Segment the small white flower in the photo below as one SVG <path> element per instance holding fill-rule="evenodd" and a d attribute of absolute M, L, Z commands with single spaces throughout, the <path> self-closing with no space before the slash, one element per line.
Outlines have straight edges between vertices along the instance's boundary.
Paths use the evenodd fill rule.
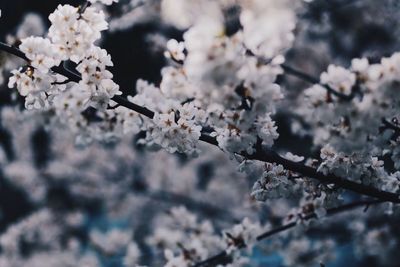
<path fill-rule="evenodd" d="M 304 160 L 304 157 L 302 156 L 298 156 L 290 152 L 287 152 L 284 157 L 289 160 L 296 162 L 300 162 Z"/>
<path fill-rule="evenodd" d="M 274 140 L 278 138 L 280 136 L 277 132 L 277 126 L 275 126 L 275 123 L 271 118 L 269 114 L 266 114 L 257 124 L 257 129 L 259 137 L 263 140 L 263 144 L 264 144 L 268 146 L 272 146 L 274 142 Z"/>
<path fill-rule="evenodd" d="M 320 77 L 322 83 L 330 86 L 335 90 L 340 93 L 347 95 L 351 94 L 353 86 L 354 86 L 356 81 L 356 77 L 355 74 L 344 68 L 340 66 L 330 65 L 329 64 L 327 71 L 322 73 Z"/>
<path fill-rule="evenodd" d="M 182 61 L 186 58 L 185 57 L 184 51 L 185 47 L 183 42 L 178 42 L 178 41 L 174 39 L 170 39 L 167 43 L 167 49 L 166 54 L 165 52 L 166 57 L 172 58 L 178 61 Z"/>
<path fill-rule="evenodd" d="M 371 160 L 370 167 L 374 169 L 375 170 L 381 169 L 383 167 L 384 163 L 381 159 L 380 161 L 377 157 L 371 157 Z"/>
<path fill-rule="evenodd" d="M 351 67 L 352 71 L 362 74 L 368 73 L 369 63 L 367 58 L 360 58 L 362 59 L 354 58 L 356 59 L 352 59 L 351 63 Z"/>

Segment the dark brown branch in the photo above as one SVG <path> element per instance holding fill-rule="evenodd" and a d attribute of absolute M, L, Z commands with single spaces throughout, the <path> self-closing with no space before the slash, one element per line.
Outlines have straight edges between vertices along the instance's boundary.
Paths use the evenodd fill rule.
<path fill-rule="evenodd" d="M 73 81 L 69 80 L 68 78 L 67 80 L 59 82 L 54 82 L 50 84 L 52 85 L 63 85 Z"/>
<path fill-rule="evenodd" d="M 359 201 L 351 203 L 334 208 L 328 209 L 326 216 L 330 216 L 364 206 L 369 206 L 377 204 L 382 203 L 381 201 L 377 200 L 362 200 L 364 201 Z M 227 264 L 232 262 L 231 256 L 224 251 L 214 256 L 193 265 L 192 267 L 211 267 L 216 266 L 222 264 Z M 269 231 L 263 233 L 257 236 L 256 239 L 257 241 L 261 241 L 276 234 L 283 232 L 289 229 L 294 228 L 297 224 L 297 222 L 292 222 L 280 226 Z M 306 221 L 318 217 L 313 213 L 302 218 L 302 219 Z M 243 245 L 238 248 L 246 247 Z"/>
<path fill-rule="evenodd" d="M 316 179 L 323 183 L 330 184 L 334 184 L 342 188 L 364 195 L 376 198 L 382 201 L 386 201 L 396 203 L 400 203 L 400 195 L 393 193 L 384 191 L 345 179 L 331 174 L 325 175 L 319 172 L 314 168 L 307 166 L 303 164 L 288 160 L 280 156 L 275 151 L 268 151 L 262 148 L 261 145 L 257 145 L 256 152 L 251 155 L 244 152 L 240 153 L 240 155 L 248 159 L 280 164 L 286 169 L 300 174 L 304 176 Z M 129 101 L 125 98 L 120 96 L 114 96 L 112 99 L 120 105 L 137 112 L 151 119 L 153 118 L 155 113 L 145 107 L 136 104 Z M 68 70 L 61 63 L 60 65 L 51 69 L 54 72 L 62 75 L 75 82 L 79 82 L 82 78 L 80 76 Z M 9 46 L 0 42 L 0 49 L 7 52 L 29 61 L 23 53 L 17 48 Z M 215 137 L 212 137 L 208 134 L 202 133 L 199 139 L 204 142 L 218 147 L 218 143 Z"/>
<path fill-rule="evenodd" d="M 113 100 L 117 103 L 127 108 L 135 111 L 151 119 L 153 118 L 155 113 L 147 108 L 136 104 L 129 101 L 125 98 L 121 96 L 115 96 L 111 99 Z"/>
<path fill-rule="evenodd" d="M 154 112 L 146 108 L 128 101 L 126 98 L 119 96 L 115 96 L 111 99 L 119 104 L 137 112 L 151 119 L 154 117 Z M 64 76 L 68 78 L 68 80 L 78 83 L 80 82 L 81 78 L 80 76 L 69 70 L 61 63 L 59 66 L 56 66 L 50 69 L 56 73 Z M 29 60 L 22 51 L 17 48 L 0 42 L 0 49 L 8 53 L 12 54 L 29 62 Z"/>
<path fill-rule="evenodd" d="M 331 174 L 326 175 L 318 171 L 314 168 L 297 162 L 291 161 L 282 157 L 274 151 L 269 151 L 261 148 L 257 148 L 256 152 L 251 155 L 245 155 L 246 158 L 251 159 L 258 160 L 266 162 L 272 162 L 277 164 L 281 164 L 284 168 L 293 172 L 298 173 L 306 177 L 310 177 L 318 180 L 326 184 L 334 184 L 342 188 L 347 189 L 360 194 L 370 196 L 378 199 L 395 203 L 400 203 L 400 195 L 393 193 L 380 190 L 373 187 L 367 186 L 363 184 L 354 182 L 350 180 Z"/>
<path fill-rule="evenodd" d="M 22 51 L 15 47 L 8 45 L 4 43 L 0 42 L 0 50 L 1 50 L 8 53 L 25 60 L 29 62 L 30 61 L 25 55 Z"/>
<path fill-rule="evenodd" d="M 85 1 L 79 8 L 78 12 L 80 15 L 84 13 L 85 11 L 91 4 L 89 1 Z"/>

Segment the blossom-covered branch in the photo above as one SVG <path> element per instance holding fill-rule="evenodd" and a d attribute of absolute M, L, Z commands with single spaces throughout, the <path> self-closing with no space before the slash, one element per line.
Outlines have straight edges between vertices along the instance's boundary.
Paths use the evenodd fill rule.
<path fill-rule="evenodd" d="M 207 259 L 197 263 L 192 266 L 194 267 L 213 267 L 221 265 L 226 265 L 233 262 L 232 255 L 224 251 L 211 257 Z M 378 204 L 382 203 L 381 201 L 373 200 L 364 200 L 347 204 L 334 208 L 328 209 L 326 215 L 327 216 L 332 216 L 343 212 L 350 211 L 357 208 L 363 207 L 367 207 Z M 256 237 L 254 241 L 258 242 L 285 231 L 295 227 L 300 223 L 297 222 L 290 222 L 282 225 L 273 229 L 260 234 Z M 307 221 L 311 219 L 315 219 L 319 216 L 313 213 L 305 216 L 300 220 Z M 237 245 L 237 249 L 241 249 L 246 247 L 247 243 L 241 243 Z"/>
<path fill-rule="evenodd" d="M 0 46 L 0 85 L 12 90 L 2 90 L 0 122 L 0 207 L 2 214 L 0 240 L 0 266 L 118 266 L 135 267 L 139 265 L 172 267 L 265 265 L 264 259 L 270 255 L 280 255 L 282 266 L 297 267 L 323 265 L 334 258 L 344 242 L 352 241 L 355 256 L 373 259 L 375 265 L 392 265 L 396 263 L 400 232 L 396 225 L 400 212 L 400 133 L 399 116 L 400 52 L 384 57 L 386 50 L 369 51 L 356 45 L 371 31 L 370 17 L 388 41 L 400 39 L 390 30 L 399 22 L 386 23 L 390 15 L 375 16 L 385 5 L 366 0 L 360 4 L 356 23 L 343 9 L 355 10 L 353 5 L 331 4 L 343 7 L 328 13 L 325 1 L 275 0 L 88 0 L 78 6 L 60 4 L 49 14 L 47 23 L 37 14 L 28 13 L 17 28 L 11 27 Z M 364 211 L 355 211 L 328 221 L 322 218 L 365 205 Z M 309 63 L 320 74 L 315 77 L 305 72 Z M 14 14 L 5 7 L 1 21 Z M 307 83 L 285 78 L 285 74 L 295 76 Z M 257 241 L 271 239 L 261 246 L 254 247 Z M 147 75 L 148 68 L 153 70 L 160 76 Z M 116 80 L 126 81 L 122 90 Z M 312 85 L 292 92 L 290 88 Z M 357 25 L 353 36 L 348 29 Z M 381 30 L 381 23 L 392 26 Z M 377 208 L 368 206 L 383 203 Z"/>
<path fill-rule="evenodd" d="M 345 94 L 337 90 L 333 89 L 330 85 L 325 83 L 321 83 L 320 79 L 317 78 L 310 75 L 285 64 L 280 65 L 284 71 L 288 74 L 297 77 L 302 80 L 312 84 L 320 84 L 324 88 L 330 93 L 335 96 L 345 101 L 349 101 L 353 99 L 356 95 L 357 91 L 357 87 L 356 83 L 350 90 L 350 94 Z"/>
<path fill-rule="evenodd" d="M 306 177 L 310 177 L 316 179 L 325 184 L 333 184 L 341 188 L 345 189 L 364 195 L 374 197 L 383 201 L 387 201 L 395 203 L 400 203 L 400 195 L 393 193 L 380 190 L 375 188 L 351 181 L 347 179 L 330 174 L 326 175 L 309 166 L 283 158 L 275 152 L 263 148 L 259 142 L 253 154 L 239 152 L 238 154 L 243 156 L 247 159 L 251 159 L 279 164 L 281 164 L 286 169 L 300 174 Z M 116 95 L 111 99 L 120 105 L 152 119 L 154 118 L 155 113 L 145 107 L 136 104 L 123 97 Z M 63 63 L 58 66 L 52 68 L 52 71 L 66 77 L 70 80 L 77 83 L 81 82 L 81 77 L 78 75 L 65 69 Z M 0 42 L 0 49 L 27 60 L 24 54 L 19 49 L 12 47 Z M 218 140 L 206 133 L 202 133 L 199 138 L 201 141 L 218 146 Z"/>

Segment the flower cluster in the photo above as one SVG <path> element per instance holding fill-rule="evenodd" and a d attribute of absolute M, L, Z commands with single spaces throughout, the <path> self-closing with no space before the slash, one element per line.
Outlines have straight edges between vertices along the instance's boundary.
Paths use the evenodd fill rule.
<path fill-rule="evenodd" d="M 221 11 L 226 7 L 226 3 L 206 1 L 201 5 L 193 1 L 186 2 L 181 8 L 191 8 L 193 13 L 191 17 L 172 17 L 170 14 L 173 3 L 169 1 L 163 1 L 163 14 L 167 20 L 180 27 L 190 26 L 183 36 L 183 43 L 172 40 L 168 41 L 166 56 L 174 60 L 174 64 L 163 69 L 160 89 L 166 96 L 183 101 L 191 98 L 195 104 L 206 112 L 208 119 L 207 123 L 213 128 L 212 136 L 216 136 L 219 146 L 225 151 L 231 153 L 246 151 L 251 154 L 259 136 L 265 145 L 271 146 L 278 136 L 277 129 L 271 117 L 276 109 L 276 105 L 283 96 L 279 86 L 275 83 L 278 75 L 282 73 L 280 66 L 284 61 L 281 54 L 289 47 L 293 37 L 294 19 L 292 10 L 284 3 L 276 5 L 270 1 L 247 3 L 238 19 L 243 29 L 228 35 Z M 270 26 L 273 19 L 269 16 L 277 12 L 283 16 L 276 16 L 288 22 L 286 28 Z M 256 33 L 256 26 L 262 24 L 267 25 L 263 35 Z M 199 12 L 206 9 L 208 12 Z"/>
<path fill-rule="evenodd" d="M 101 37 L 100 32 L 106 30 L 108 26 L 103 12 L 91 7 L 86 8 L 82 14 L 79 9 L 70 5 L 59 5 L 56 10 L 56 11 L 49 15 L 49 19 L 52 24 L 49 30 L 48 36 L 51 41 L 57 48 L 58 55 L 64 60 L 71 60 L 76 63 L 83 59 L 86 55 L 87 50 L 93 46 L 93 43 Z"/>
<path fill-rule="evenodd" d="M 111 104 L 111 98 L 121 94 L 119 87 L 112 79 L 113 75 L 107 68 L 113 66 L 110 55 L 104 50 L 93 43 L 101 37 L 100 32 L 108 28 L 104 13 L 93 7 L 88 7 L 83 10 L 69 5 L 59 5 L 55 11 L 49 17 L 51 24 L 47 38 L 39 37 L 29 37 L 21 40 L 20 48 L 29 60 L 30 66 L 12 71 L 13 75 L 8 84 L 10 88 L 16 86 L 20 94 L 25 97 L 25 106 L 30 109 L 54 110 L 59 116 L 59 120 L 68 124 L 78 134 L 80 139 L 91 139 L 99 131 L 90 129 L 88 120 L 82 113 L 90 107 L 96 108 L 99 112 L 103 112 Z M 65 62 L 69 60 L 78 64 L 76 69 L 80 76 L 80 82 L 76 85 L 66 78 L 54 72 L 54 68 L 59 66 L 61 62 Z M 78 74 L 72 73 L 76 78 Z"/>
<path fill-rule="evenodd" d="M 226 247 L 225 251 L 229 254 L 233 253 L 234 251 L 243 247 L 247 247 L 250 252 L 257 239 L 257 237 L 261 232 L 263 228 L 259 223 L 255 223 L 251 222 L 247 217 L 239 224 L 234 225 L 230 230 L 223 232 L 223 237 Z"/>
<path fill-rule="evenodd" d="M 119 86 L 112 80 L 113 74 L 105 68 L 108 67 L 113 66 L 110 55 L 105 50 L 98 47 L 93 47 L 88 51 L 86 51 L 86 57 L 81 61 L 77 67 L 77 70 L 81 73 L 82 79 L 79 84 L 82 91 L 89 92 L 90 98 L 86 102 L 90 101 L 91 105 L 99 110 L 105 110 L 113 96 L 123 94 L 119 90 Z"/>
<path fill-rule="evenodd" d="M 60 86 L 55 84 L 64 82 L 66 78 L 60 75 L 50 75 L 36 70 L 31 67 L 27 67 L 26 70 L 21 69 L 12 71 L 13 76 L 9 80 L 8 86 L 11 88 L 16 86 L 20 95 L 25 97 L 25 107 L 28 109 L 46 109 L 50 108 L 53 99 L 60 91 L 65 89 L 65 85 Z"/>
<path fill-rule="evenodd" d="M 108 104 L 109 100 L 116 94 L 120 94 L 118 86 L 111 80 L 112 74 L 105 68 L 113 65 L 111 59 L 107 52 L 94 45 L 94 42 L 100 38 L 100 32 L 108 28 L 103 12 L 90 7 L 85 9 L 82 13 L 79 9 L 69 5 L 59 5 L 55 12 L 50 15 L 49 18 L 52 24 L 49 30 L 48 38 L 36 37 L 29 37 L 21 40 L 20 49 L 30 61 L 31 67 L 17 71 L 13 71 L 13 78 L 10 80 L 9 87 L 16 85 L 21 95 L 27 96 L 27 103 L 31 103 L 34 96 L 40 104 L 30 105 L 36 108 L 48 108 L 53 104 L 52 99 L 47 96 L 61 94 L 65 89 L 65 85 L 61 85 L 67 78 L 60 80 L 59 75 L 55 75 L 51 73 L 51 68 L 59 65 L 61 61 L 70 60 L 79 64 L 77 69 L 83 77 L 80 83 L 82 93 L 88 93 L 93 105 L 102 107 Z"/>
<path fill-rule="evenodd" d="M 157 228 L 153 236 L 149 238 L 148 242 L 153 245 L 156 245 L 166 250 L 163 252 L 168 263 L 164 266 L 174 266 L 185 267 L 205 259 L 214 251 L 223 249 L 230 255 L 235 256 L 235 264 L 246 263 L 245 258 L 238 253 L 241 248 L 246 247 L 250 252 L 256 240 L 256 236 L 260 234 L 264 227 L 257 223 L 252 222 L 250 219 L 246 218 L 240 223 L 235 225 L 230 229 L 223 231 L 222 237 L 216 233 L 210 221 L 199 221 L 196 215 L 191 213 L 183 207 L 178 207 L 170 210 L 168 217 L 161 217 L 159 220 L 163 222 L 163 227 Z"/>
<path fill-rule="evenodd" d="M 327 71 L 321 75 L 322 85 L 316 84 L 304 92 L 307 107 L 301 106 L 299 110 L 311 124 L 315 133 L 313 139 L 315 144 L 322 146 L 320 157 L 322 161 L 317 170 L 325 174 L 334 173 L 332 174 L 393 192 L 398 192 L 398 181 L 396 177 L 398 170 L 397 157 L 398 145 L 400 141 L 396 132 L 398 112 L 395 107 L 398 96 L 396 95 L 398 78 L 396 74 L 400 68 L 399 54 L 395 53 L 391 56 L 383 59 L 378 63 L 371 64 L 366 58 L 353 59 L 349 69 L 337 66 L 330 65 Z M 333 90 L 347 96 L 352 95 L 352 99 L 341 99 L 341 95 L 334 95 L 326 89 L 326 85 L 330 86 Z M 394 165 L 394 169 L 388 169 L 384 164 L 384 157 L 390 157 Z M 392 128 L 386 125 L 392 123 Z"/>
<path fill-rule="evenodd" d="M 155 126 L 152 130 L 150 138 L 156 143 L 167 149 L 170 152 L 192 152 L 196 147 L 196 143 L 199 139 L 201 134 L 201 126 L 195 124 L 199 116 L 191 112 L 194 110 L 195 112 L 199 111 L 191 104 L 185 104 L 179 111 L 178 109 L 179 115 L 173 111 L 168 114 L 155 114 L 154 119 Z M 180 117 L 176 122 L 176 116 Z"/>
<path fill-rule="evenodd" d="M 355 85 L 356 79 L 356 75 L 348 70 L 342 67 L 333 65 L 329 65 L 327 71 L 322 73 L 320 77 L 320 81 L 324 84 L 326 84 L 330 86 L 336 91 L 342 94 L 349 95 L 352 93 L 353 86 Z"/>
<path fill-rule="evenodd" d="M 264 145 L 271 146 L 278 137 L 277 128 L 271 117 L 276 109 L 276 102 L 283 98 L 280 88 L 275 82 L 277 77 L 282 71 L 279 65 L 283 63 L 282 53 L 289 47 L 294 23 L 293 12 L 286 4 L 275 5 L 268 1 L 264 4 L 256 3 L 247 5 L 240 18 L 243 28 L 232 35 L 227 35 L 221 11 L 224 7 L 223 3 L 205 3 L 200 7 L 212 11 L 205 14 L 198 14 L 196 19 L 192 20 L 191 26 L 184 34 L 184 41 L 169 40 L 165 55 L 179 65 L 164 68 L 160 89 L 141 90 L 142 85 L 138 83 L 137 94 L 127 100 L 153 110 L 155 114 L 152 123 L 141 116 L 136 116 L 123 107 L 116 107 L 112 110 L 106 109 L 115 105 L 111 100 L 116 95 L 121 94 L 119 87 L 112 79 L 112 74 L 106 69 L 113 65 L 109 53 L 93 44 L 101 37 L 100 32 L 108 28 L 104 13 L 92 7 L 82 9 L 67 5 L 60 5 L 49 17 L 52 24 L 49 30 L 48 38 L 32 37 L 22 40 L 21 49 L 31 61 L 32 69 L 15 72 L 10 82 L 9 87 L 16 85 L 20 93 L 26 97 L 27 106 L 35 108 L 54 109 L 63 122 L 68 122 L 79 135 L 81 139 L 90 139 L 90 136 L 98 136 L 101 130 L 106 131 L 108 138 L 130 132 L 136 133 L 142 130 L 147 132 L 145 140 L 150 146 L 154 144 L 173 152 L 195 153 L 202 127 L 206 126 L 210 129 L 211 135 L 216 137 L 220 147 L 230 153 L 245 151 L 252 153 L 258 137 Z M 272 8 L 291 21 L 286 28 L 277 31 L 265 29 L 266 35 L 258 36 L 253 26 L 260 22 L 266 25 L 265 16 L 260 16 L 260 9 L 266 12 Z M 79 85 L 72 85 L 70 80 L 58 80 L 51 69 L 68 60 L 75 62 L 80 76 Z M 96 116 L 101 118 L 102 123 L 93 123 L 82 114 L 90 107 L 96 108 Z M 52 81 L 44 86 L 38 84 L 41 80 Z M 268 64 L 260 64 L 265 58 L 271 58 Z M 166 11 L 170 3 L 164 2 L 162 6 Z M 52 77 L 46 79 L 40 75 L 48 75 Z M 268 47 L 271 40 L 277 40 Z M 197 4 L 190 2 L 188 6 Z M 103 2 L 111 5 L 110 1 Z"/>
<path fill-rule="evenodd" d="M 22 43 L 19 48 L 25 55 L 30 61 L 32 66 L 39 71 L 43 73 L 48 73 L 49 69 L 55 66 L 60 64 L 61 58 L 56 49 L 56 45 L 52 44 L 49 39 L 40 37 L 29 37 L 21 40 Z"/>
<path fill-rule="evenodd" d="M 177 207 L 170 210 L 170 215 L 167 217 L 162 217 L 159 219 L 162 224 L 148 240 L 150 244 L 158 246 L 164 249 L 167 262 L 166 266 L 190 266 L 191 264 L 206 258 L 214 251 L 222 248 L 221 239 L 213 232 L 215 231 L 210 221 L 199 221 L 196 215 L 193 214 L 183 207 Z"/>
<path fill-rule="evenodd" d="M 262 175 L 262 176 L 254 185 L 251 193 L 254 198 L 260 201 L 264 201 L 269 198 L 278 198 L 287 197 L 293 189 L 293 184 L 288 178 L 288 172 L 284 169 L 282 165 L 268 165 L 266 171 Z"/>

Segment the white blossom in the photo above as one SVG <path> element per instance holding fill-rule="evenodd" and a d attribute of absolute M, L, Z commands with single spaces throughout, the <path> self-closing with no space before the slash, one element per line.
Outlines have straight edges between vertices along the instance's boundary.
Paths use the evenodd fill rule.
<path fill-rule="evenodd" d="M 49 19 L 52 24 L 49 30 L 49 39 L 58 47 L 58 51 L 63 60 L 69 59 L 77 63 L 83 58 L 87 50 L 90 49 L 95 41 L 100 38 L 100 31 L 107 29 L 107 23 L 103 12 L 91 7 L 86 8 L 82 15 L 78 14 L 78 9 L 69 5 L 59 5 L 54 13 L 50 14 Z"/>
<path fill-rule="evenodd" d="M 167 42 L 167 52 L 165 53 L 166 57 L 169 57 L 175 59 L 173 60 L 182 61 L 185 59 L 184 49 L 185 49 L 184 44 L 185 43 L 181 42 L 176 41 L 178 40 L 172 39 Z"/>
<path fill-rule="evenodd" d="M 278 138 L 280 136 L 277 132 L 277 127 L 276 127 L 274 122 L 269 115 L 266 115 L 262 120 L 257 123 L 258 133 L 259 137 L 262 139 L 264 144 L 268 146 L 272 146 L 274 142 L 274 140 Z"/>
<path fill-rule="evenodd" d="M 291 181 L 288 178 L 288 173 L 284 169 L 282 165 L 269 165 L 267 170 L 262 174 L 261 178 L 254 183 L 251 195 L 258 201 L 265 201 L 266 199 L 286 197 L 291 193 L 291 190 L 293 190 Z"/>
<path fill-rule="evenodd" d="M 233 253 L 237 249 L 241 248 L 242 246 L 246 246 L 250 250 L 253 245 L 256 241 L 256 237 L 260 232 L 262 228 L 258 223 L 253 223 L 246 217 L 241 223 L 233 226 L 232 229 L 224 232 L 224 241 L 226 245 L 226 252 L 229 254 Z"/>
<path fill-rule="evenodd" d="M 355 84 L 356 78 L 355 74 L 349 71 L 342 67 L 333 65 L 329 65 L 327 71 L 322 73 L 320 77 L 321 81 L 323 84 L 327 84 L 340 93 L 347 95 L 351 93 L 352 89 Z"/>
<path fill-rule="evenodd" d="M 21 51 L 27 56 L 27 58 L 31 60 L 31 65 L 38 70 L 43 73 L 48 73 L 49 69 L 55 66 L 60 64 L 60 59 L 55 52 L 55 48 L 53 44 L 47 39 L 39 37 L 27 37 L 29 38 L 22 39 L 20 47 Z"/>

